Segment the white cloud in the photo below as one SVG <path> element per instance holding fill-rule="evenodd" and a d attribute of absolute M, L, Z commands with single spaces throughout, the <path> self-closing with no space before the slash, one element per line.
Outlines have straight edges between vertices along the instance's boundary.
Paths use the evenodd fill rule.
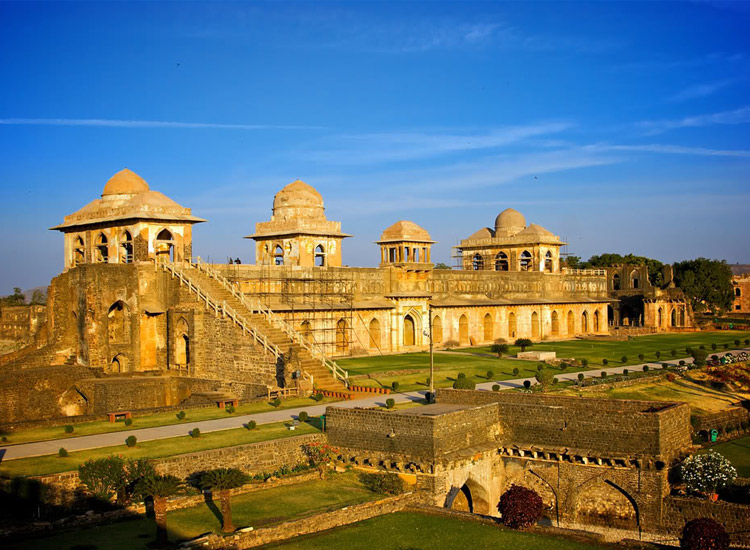
<path fill-rule="evenodd" d="M 686 117 L 680 119 L 643 121 L 636 124 L 650 133 L 658 133 L 673 129 L 696 127 L 701 127 L 715 125 L 727 125 L 742 124 L 750 122 L 750 105 L 733 110 Z"/>
<path fill-rule="evenodd" d="M 710 96 L 736 81 L 732 79 L 728 79 L 716 82 L 693 85 L 685 88 L 668 99 L 671 101 L 678 102 Z"/>
<path fill-rule="evenodd" d="M 78 126 L 132 128 L 169 128 L 218 129 L 256 130 L 279 129 L 297 130 L 302 129 L 321 129 L 321 127 L 314 126 L 294 125 L 241 124 L 205 123 L 165 121 L 105 119 L 71 119 L 49 118 L 7 118 L 0 120 L 0 124 L 7 125 L 32 125 L 55 126 Z"/>
<path fill-rule="evenodd" d="M 627 151 L 646 152 L 689 155 L 731 157 L 750 158 L 750 150 L 726 150 L 697 147 L 689 147 L 676 145 L 662 144 L 645 144 L 643 145 L 596 145 L 587 147 L 588 150 L 597 151 Z"/>

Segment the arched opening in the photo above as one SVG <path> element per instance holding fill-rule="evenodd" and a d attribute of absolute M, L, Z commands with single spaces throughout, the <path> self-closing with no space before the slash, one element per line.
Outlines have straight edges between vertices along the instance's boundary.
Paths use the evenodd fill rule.
<path fill-rule="evenodd" d="M 550 251 L 547 251 L 545 255 L 544 264 L 544 271 L 547 272 L 551 273 L 553 270 L 553 260 L 552 255 Z"/>
<path fill-rule="evenodd" d="M 74 266 L 82 265 L 85 261 L 85 248 L 83 239 L 81 237 L 77 237 L 75 241 L 74 250 Z"/>
<path fill-rule="evenodd" d="M 531 331 L 533 339 L 538 339 L 540 335 L 539 316 L 537 312 L 533 312 L 531 316 Z"/>
<path fill-rule="evenodd" d="M 117 354 L 112 360 L 110 366 L 110 372 L 115 373 L 123 373 L 128 372 L 128 359 L 126 355 L 122 354 Z"/>
<path fill-rule="evenodd" d="M 593 315 L 593 331 L 595 332 L 599 332 L 600 330 L 600 315 L 598 310 L 595 310 L 594 314 Z"/>
<path fill-rule="evenodd" d="M 739 287 L 735 287 L 735 297 L 741 297 L 741 289 Z"/>
<path fill-rule="evenodd" d="M 120 262 L 128 264 L 134 262 L 133 251 L 133 241 L 132 236 L 130 232 L 126 230 L 122 233 L 121 238 L 121 244 L 120 242 L 121 251 Z"/>
<path fill-rule="evenodd" d="M 635 289 L 639 289 L 640 287 L 640 283 L 639 274 L 637 270 L 633 270 L 630 275 L 631 281 L 631 288 Z"/>
<path fill-rule="evenodd" d="M 318 245 L 315 249 L 315 265 L 321 267 L 326 266 L 326 259 L 325 250 L 322 245 Z"/>
<path fill-rule="evenodd" d="M 525 250 L 521 253 L 519 266 L 521 271 L 529 271 L 533 270 L 533 266 L 532 257 L 531 253 Z"/>
<path fill-rule="evenodd" d="M 459 342 L 461 345 L 465 345 L 469 343 L 469 335 L 468 318 L 464 313 L 459 319 Z"/>
<path fill-rule="evenodd" d="M 673 308 L 671 312 L 671 325 L 672 327 L 676 327 L 677 325 L 677 314 L 675 309 Z"/>
<path fill-rule="evenodd" d="M 442 319 L 438 316 L 434 316 L 432 323 L 432 333 L 433 343 L 437 344 L 443 342 L 443 332 Z"/>
<path fill-rule="evenodd" d="M 373 318 L 370 322 L 368 327 L 369 339 L 369 349 L 380 349 L 381 340 L 380 323 L 377 318 Z"/>
<path fill-rule="evenodd" d="M 657 313 L 657 327 L 661 327 L 663 324 L 663 311 L 661 307 L 659 307 Z"/>
<path fill-rule="evenodd" d="M 612 281 L 612 287 L 614 291 L 618 291 L 621 290 L 621 279 L 619 274 L 615 273 L 613 276 Z"/>
<path fill-rule="evenodd" d="M 310 321 L 303 321 L 300 325 L 299 331 L 306 340 L 311 341 L 312 333 L 312 329 Z"/>
<path fill-rule="evenodd" d="M 683 327 L 685 326 L 685 310 L 686 309 L 682 308 L 680 310 L 680 326 Z"/>
<path fill-rule="evenodd" d="M 109 307 L 107 318 L 109 342 L 114 343 L 125 343 L 129 338 L 129 330 L 127 306 L 121 301 L 117 301 Z"/>
<path fill-rule="evenodd" d="M 174 239 L 172 234 L 168 229 L 164 229 L 158 233 L 155 243 L 156 256 L 158 261 L 165 262 L 170 262 L 174 261 Z"/>
<path fill-rule="evenodd" d="M 559 317 L 557 311 L 553 311 L 551 317 L 551 336 L 560 336 L 559 321 Z"/>
<path fill-rule="evenodd" d="M 516 315 L 512 312 L 510 312 L 508 318 L 508 335 L 509 339 L 515 339 L 516 337 L 517 328 Z"/>
<path fill-rule="evenodd" d="M 469 480 L 459 488 L 454 488 L 449 496 L 449 508 L 453 510 L 468 512 L 485 515 L 490 513 L 490 506 L 487 491 L 480 485 L 472 480 Z"/>
<path fill-rule="evenodd" d="M 348 353 L 349 343 L 348 324 L 345 319 L 340 319 L 336 325 L 336 352 L 340 354 Z"/>
<path fill-rule="evenodd" d="M 187 366 L 190 362 L 190 350 L 189 329 L 188 324 L 185 318 L 181 318 L 177 323 L 176 329 L 175 356 L 175 364 L 179 366 Z"/>
<path fill-rule="evenodd" d="M 607 313 L 608 323 L 611 327 L 614 323 L 614 311 L 611 305 L 607 305 Z"/>
<path fill-rule="evenodd" d="M 507 255 L 503 252 L 499 252 L 495 258 L 495 271 L 509 271 L 509 263 Z"/>
<path fill-rule="evenodd" d="M 108 263 L 108 240 L 106 236 L 101 232 L 97 237 L 95 244 L 95 261 L 98 263 Z"/>
<path fill-rule="evenodd" d="M 485 341 L 493 341 L 494 324 L 493 319 L 491 314 L 487 313 L 484 317 L 483 322 L 483 335 Z"/>
<path fill-rule="evenodd" d="M 283 248 L 279 245 L 277 244 L 274 249 L 274 265 L 284 265 L 284 255 Z"/>
<path fill-rule="evenodd" d="M 577 523 L 605 526 L 610 528 L 638 531 L 640 526 L 638 509 L 636 501 L 624 490 L 612 482 L 599 480 L 591 483 L 582 489 L 577 497 L 575 512 Z"/>
<path fill-rule="evenodd" d="M 404 327 L 403 342 L 404 346 L 415 346 L 415 324 L 413 318 L 408 314 L 404 317 L 403 326 Z"/>
<path fill-rule="evenodd" d="M 567 331 L 568 335 L 574 335 L 575 333 L 575 322 L 574 315 L 571 309 L 568 313 L 567 316 Z"/>
<path fill-rule="evenodd" d="M 480 270 L 484 269 L 484 260 L 483 258 L 479 253 L 475 254 L 472 260 L 472 269 L 475 270 Z"/>
<path fill-rule="evenodd" d="M 581 332 L 585 334 L 589 332 L 588 317 L 588 312 L 584 311 L 581 316 Z"/>

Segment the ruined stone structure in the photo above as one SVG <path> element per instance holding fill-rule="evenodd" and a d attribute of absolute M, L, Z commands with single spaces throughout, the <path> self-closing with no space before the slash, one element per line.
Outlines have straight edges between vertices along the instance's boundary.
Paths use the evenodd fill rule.
<path fill-rule="evenodd" d="M 656 534 L 667 531 L 674 518 L 669 517 L 669 469 L 691 451 L 689 410 L 686 404 L 613 400 L 465 390 L 437 390 L 437 404 L 399 411 L 327 407 L 328 442 L 337 447 L 344 462 L 361 467 L 396 472 L 406 476 L 435 505 L 497 516 L 499 498 L 513 483 L 534 489 L 544 500 L 546 518 L 554 525 L 607 531 L 610 536 L 634 538 L 645 532 Z"/>
<path fill-rule="evenodd" d="M 735 313 L 742 313 L 746 314 L 750 313 L 750 265 L 733 265 L 731 267 L 733 276 L 732 279 L 734 298 L 732 311 Z"/>
<path fill-rule="evenodd" d="M 0 306 L 0 340 L 12 340 L 24 343 L 28 343 L 32 341 L 39 328 L 43 325 L 46 311 L 45 305 L 34 305 L 4 306 Z"/>

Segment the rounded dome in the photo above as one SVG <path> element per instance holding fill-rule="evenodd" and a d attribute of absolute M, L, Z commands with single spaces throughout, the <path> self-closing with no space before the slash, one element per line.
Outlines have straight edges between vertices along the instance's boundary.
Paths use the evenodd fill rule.
<path fill-rule="evenodd" d="M 496 218 L 495 223 L 495 231 L 507 235 L 516 233 L 522 230 L 526 227 L 526 221 L 524 216 L 519 212 L 511 208 L 508 208 L 500 213 Z"/>
<path fill-rule="evenodd" d="M 102 193 L 102 197 L 110 195 L 135 195 L 149 190 L 149 186 L 140 176 L 129 169 L 125 168 L 111 177 L 106 184 Z"/>
<path fill-rule="evenodd" d="M 322 217 L 324 212 L 323 199 L 319 192 L 311 186 L 300 180 L 296 180 L 286 186 L 275 195 L 273 205 L 273 210 L 274 216 L 280 215 L 282 218 L 293 217 Z"/>
<path fill-rule="evenodd" d="M 385 229 L 381 236 L 381 241 L 402 241 L 425 242 L 432 242 L 430 235 L 425 229 L 410 221 L 403 220 L 397 222 Z"/>

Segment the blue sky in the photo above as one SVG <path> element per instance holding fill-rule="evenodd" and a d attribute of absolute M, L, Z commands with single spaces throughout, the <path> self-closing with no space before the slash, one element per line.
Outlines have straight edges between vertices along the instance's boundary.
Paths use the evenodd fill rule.
<path fill-rule="evenodd" d="M 492 226 L 496 214 L 509 206 L 569 241 L 569 252 L 584 257 L 605 252 L 633 253 L 671 262 L 700 256 L 750 263 L 750 32 L 750 2 L 625 3 L 377 2 L 0 3 L 0 181 L 2 185 L 0 294 L 44 284 L 63 269 L 63 236 L 47 229 L 98 196 L 110 175 L 127 166 L 156 188 L 210 222 L 195 227 L 194 253 L 220 262 L 231 256 L 253 261 L 252 242 L 241 239 L 269 216 L 274 193 L 299 177 L 324 195 L 327 215 L 355 237 L 344 242 L 344 263 L 356 266 L 375 266 L 380 257 L 374 242 L 391 223 L 406 218 L 424 226 L 438 242 L 432 258 L 450 263 L 451 246 L 483 226 Z"/>

